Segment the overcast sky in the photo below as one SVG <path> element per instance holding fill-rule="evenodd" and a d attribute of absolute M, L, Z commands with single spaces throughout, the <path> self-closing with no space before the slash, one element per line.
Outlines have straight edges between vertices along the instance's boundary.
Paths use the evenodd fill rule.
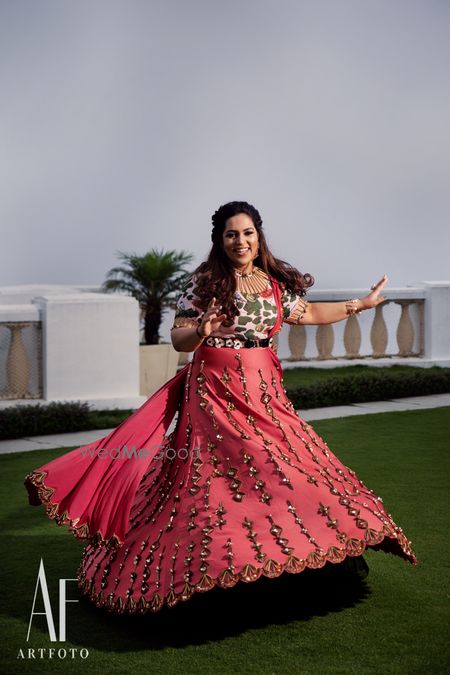
<path fill-rule="evenodd" d="M 393 287 L 449 278 L 450 220 L 450 2 L 444 0 L 52 0 L 0 0 L 0 229 L 0 285 L 39 283 L 100 284 L 109 268 L 117 264 L 116 250 L 143 254 L 152 247 L 192 251 L 197 265 L 210 249 L 211 214 L 223 203 L 237 199 L 252 202 L 261 212 L 267 237 L 274 254 L 315 275 L 317 288 L 368 287 L 386 271 Z"/>

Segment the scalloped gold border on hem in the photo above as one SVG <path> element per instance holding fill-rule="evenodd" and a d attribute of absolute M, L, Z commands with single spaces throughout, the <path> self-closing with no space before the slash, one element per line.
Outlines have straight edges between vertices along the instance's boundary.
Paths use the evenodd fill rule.
<path fill-rule="evenodd" d="M 344 561 L 346 557 L 359 557 L 367 548 L 371 548 L 395 555 L 392 551 L 385 550 L 381 547 L 382 541 L 389 540 L 391 545 L 398 544 L 407 562 L 417 566 L 418 561 L 408 541 L 402 531 L 393 535 L 392 531 L 384 527 L 376 534 L 381 536 L 378 542 L 374 540 L 378 537 L 373 537 L 372 543 L 354 538 L 349 539 L 351 545 L 345 549 L 334 546 L 330 546 L 326 554 L 320 554 L 315 551 L 311 552 L 306 559 L 301 559 L 291 554 L 284 564 L 271 559 L 267 560 L 260 568 L 250 563 L 244 564 L 241 571 L 237 574 L 226 568 L 214 579 L 205 573 L 197 584 L 193 585 L 186 582 L 182 591 L 178 593 L 172 590 L 162 598 L 156 590 L 150 601 L 141 595 L 137 601 L 132 597 L 125 598 L 112 592 L 108 594 L 103 591 L 95 592 L 93 579 L 87 579 L 81 569 L 83 561 L 81 561 L 77 570 L 77 580 L 80 591 L 92 601 L 97 608 L 103 608 L 110 612 L 117 614 L 144 614 L 150 611 L 154 613 L 159 611 L 166 605 L 170 608 L 181 602 L 188 601 L 195 592 L 206 592 L 217 586 L 225 589 L 233 587 L 239 582 L 250 583 L 264 576 L 271 578 L 276 578 L 285 572 L 293 574 L 301 573 L 305 568 L 316 569 L 324 567 L 327 562 L 337 564 Z"/>
<path fill-rule="evenodd" d="M 50 520 L 54 520 L 58 526 L 62 526 L 66 525 L 69 532 L 73 534 L 77 539 L 86 540 L 95 545 L 104 546 L 110 549 L 116 549 L 122 546 L 124 542 L 114 535 L 106 540 L 100 530 L 92 534 L 87 523 L 79 523 L 80 518 L 72 519 L 65 510 L 61 515 L 59 512 L 59 503 L 52 501 L 51 498 L 56 490 L 45 484 L 44 480 L 47 475 L 46 471 L 33 471 L 25 476 L 24 484 L 30 496 L 37 496 L 40 501 L 45 507 L 47 515 Z M 30 501 L 31 505 L 39 505 L 34 503 Z"/>

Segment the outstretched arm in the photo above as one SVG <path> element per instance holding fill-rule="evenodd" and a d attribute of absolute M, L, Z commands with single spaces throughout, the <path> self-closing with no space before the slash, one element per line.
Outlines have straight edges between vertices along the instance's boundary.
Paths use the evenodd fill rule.
<path fill-rule="evenodd" d="M 310 324 L 314 325 L 335 323 L 345 319 L 352 315 L 367 309 L 371 309 L 386 300 L 380 293 L 389 279 L 385 274 L 380 281 L 372 287 L 371 292 L 366 296 L 362 298 L 348 301 L 332 302 L 323 302 L 309 303 L 299 323 L 302 324 Z"/>

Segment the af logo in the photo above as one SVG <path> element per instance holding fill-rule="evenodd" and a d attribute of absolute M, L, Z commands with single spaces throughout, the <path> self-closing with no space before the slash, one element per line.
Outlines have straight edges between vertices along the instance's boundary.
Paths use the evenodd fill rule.
<path fill-rule="evenodd" d="M 59 633 L 57 637 L 51 604 L 49 594 L 43 559 L 41 557 L 36 583 L 29 623 L 26 641 L 29 641 L 33 617 L 40 615 L 45 615 L 48 629 L 49 638 L 51 642 L 66 642 L 66 605 L 69 603 L 78 603 L 77 599 L 68 599 L 66 593 L 66 582 L 71 581 L 77 581 L 77 579 L 59 578 Z M 30 648 L 26 649 L 19 649 L 17 659 L 42 659 L 46 657 L 51 659 L 55 658 L 62 659 L 69 658 L 74 659 L 77 655 L 84 659 L 90 654 L 86 648 L 79 649 L 75 648 L 68 649 L 62 648 L 57 649 L 49 648 Z M 43 601 L 44 611 L 35 611 L 35 609 L 38 592 L 40 592 Z"/>

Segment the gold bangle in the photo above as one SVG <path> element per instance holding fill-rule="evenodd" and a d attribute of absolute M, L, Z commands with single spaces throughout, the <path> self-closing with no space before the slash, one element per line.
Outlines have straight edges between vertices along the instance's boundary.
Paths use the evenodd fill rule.
<path fill-rule="evenodd" d="M 346 313 L 348 317 L 353 316 L 360 313 L 363 309 L 357 307 L 357 303 L 359 302 L 359 299 L 352 299 L 354 300 L 349 300 L 345 302 L 345 305 Z"/>

